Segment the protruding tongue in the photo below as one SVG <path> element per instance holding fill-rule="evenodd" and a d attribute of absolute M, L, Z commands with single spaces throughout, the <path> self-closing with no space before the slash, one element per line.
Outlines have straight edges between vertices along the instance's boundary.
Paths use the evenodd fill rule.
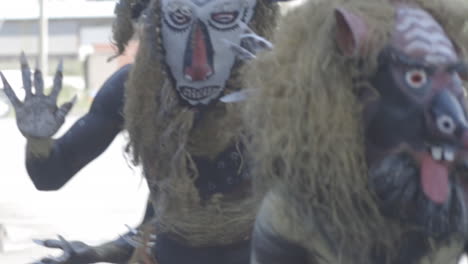
<path fill-rule="evenodd" d="M 427 197 L 437 204 L 441 204 L 448 200 L 449 194 L 449 183 L 448 174 L 449 172 L 447 166 L 439 162 L 435 161 L 429 153 L 425 153 L 422 159 L 421 170 L 421 182 L 423 190 Z"/>

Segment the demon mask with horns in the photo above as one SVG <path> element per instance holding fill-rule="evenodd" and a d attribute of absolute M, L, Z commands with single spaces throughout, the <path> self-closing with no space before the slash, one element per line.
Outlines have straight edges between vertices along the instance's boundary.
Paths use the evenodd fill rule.
<path fill-rule="evenodd" d="M 251 147 L 258 160 L 255 174 L 261 191 L 268 191 L 258 216 L 253 239 L 254 263 L 457 263 L 464 250 L 468 228 L 467 185 L 468 116 L 465 96 L 467 37 L 464 27 L 467 22 L 468 6 L 456 0 L 440 2 L 435 0 L 375 1 L 358 0 L 352 1 L 331 0 L 317 3 L 310 2 L 285 18 L 274 41 L 276 50 L 256 61 L 249 77 L 250 86 L 261 88 L 258 96 L 247 102 L 245 120 L 254 132 Z"/>

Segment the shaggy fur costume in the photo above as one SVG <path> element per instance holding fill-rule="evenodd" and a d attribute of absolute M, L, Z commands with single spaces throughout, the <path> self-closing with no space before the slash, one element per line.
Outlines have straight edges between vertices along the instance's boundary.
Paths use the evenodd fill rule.
<path fill-rule="evenodd" d="M 260 263 L 384 263 L 405 263 L 401 250 L 410 239 L 404 238 L 411 232 L 411 227 L 397 220 L 387 218 L 381 214 L 375 197 L 368 185 L 368 168 L 365 160 L 362 106 L 356 95 L 360 93 L 360 87 L 370 87 L 365 80 L 376 72 L 378 55 L 388 43 L 394 25 L 395 9 L 388 0 L 358 0 L 350 1 L 328 0 L 321 3 L 310 2 L 286 16 L 274 40 L 276 50 L 261 57 L 246 69 L 249 87 L 260 88 L 256 96 L 248 101 L 244 111 L 245 121 L 251 132 L 248 152 L 256 159 L 254 173 L 256 181 L 255 187 L 261 197 L 266 194 L 257 222 L 258 239 L 253 241 L 270 253 L 270 258 L 256 257 Z M 432 14 L 444 28 L 457 47 L 461 58 L 467 58 L 468 42 L 467 32 L 463 29 L 468 20 L 468 4 L 464 1 L 408 0 L 403 2 L 415 3 Z M 368 45 L 364 49 L 365 53 L 362 59 L 342 56 L 335 41 L 336 21 L 333 14 L 335 7 L 342 7 L 364 18 L 370 28 Z M 427 256 L 416 263 L 455 263 L 461 252 L 465 238 L 460 234 L 454 234 L 449 242 L 437 243 L 430 238 L 420 238 L 436 250 L 433 255 Z"/>
<path fill-rule="evenodd" d="M 165 53 L 160 32 L 160 1 L 154 0 L 146 11 L 144 21 L 144 31 L 134 67 L 127 85 L 125 111 L 126 128 L 129 132 L 131 149 L 136 163 L 141 162 L 150 188 L 155 210 L 157 232 L 168 233 L 175 239 L 189 246 L 226 245 L 247 239 L 250 235 L 258 202 L 253 199 L 248 182 L 228 195 L 217 194 L 206 200 L 201 198 L 194 182 L 199 175 L 192 156 L 213 159 L 228 147 L 238 145 L 239 139 L 243 131 L 240 114 L 234 107 L 219 102 L 207 107 L 199 108 L 191 108 L 183 105 L 178 97 L 164 63 Z M 249 26 L 257 33 L 268 38 L 275 26 L 275 18 L 278 11 L 276 4 L 270 4 L 265 1 L 257 1 L 254 17 Z M 242 89 L 240 83 L 239 64 L 233 70 L 224 94 Z M 123 36 L 131 34 L 123 24 Z M 128 37 L 122 37 L 123 42 L 117 45 L 124 45 Z"/>
<path fill-rule="evenodd" d="M 127 45 L 130 40 L 134 35 L 135 30 L 134 26 L 139 20 L 149 3 L 149 0 L 120 0 L 116 6 L 114 11 L 116 18 L 113 23 L 112 29 L 113 33 L 113 37 L 114 43 L 117 48 L 117 55 L 123 54 Z"/>

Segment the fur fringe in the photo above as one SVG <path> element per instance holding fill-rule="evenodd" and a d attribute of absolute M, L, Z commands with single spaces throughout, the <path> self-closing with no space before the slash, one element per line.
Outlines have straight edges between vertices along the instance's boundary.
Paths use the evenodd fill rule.
<path fill-rule="evenodd" d="M 114 44 L 117 48 L 117 56 L 123 54 L 128 43 L 134 34 L 134 29 L 132 19 L 132 11 L 131 7 L 133 0 L 120 0 L 115 9 L 115 13 L 116 17 L 114 21 L 112 26 L 113 36 L 113 40 Z"/>
<path fill-rule="evenodd" d="M 244 121 L 251 132 L 248 141 L 248 151 L 255 160 L 255 186 L 259 196 L 263 196 L 267 190 L 281 186 L 287 189 L 283 199 L 287 200 L 289 217 L 300 222 L 317 216 L 317 211 L 332 226 L 339 252 L 344 252 L 345 245 L 361 245 L 361 252 L 353 252 L 359 260 L 355 263 L 369 263 L 370 252 L 378 245 L 392 251 L 396 237 L 402 232 L 380 214 L 372 192 L 368 189 L 367 168 L 365 160 L 363 130 L 361 118 L 361 106 L 354 95 L 359 92 L 359 86 L 352 86 L 354 79 L 372 75 L 376 70 L 378 54 L 386 45 L 393 29 L 395 11 L 389 0 L 328 0 L 317 3 L 311 0 L 300 8 L 289 13 L 282 22 L 274 40 L 275 50 L 262 56 L 244 71 L 247 76 L 247 86 L 258 89 L 258 95 L 248 101 L 243 111 Z M 334 40 L 335 24 L 333 12 L 335 7 L 343 7 L 363 17 L 370 27 L 370 39 L 363 59 L 342 57 Z M 405 0 L 404 2 L 417 3 L 434 15 L 459 47 L 461 55 L 466 59 L 467 34 L 461 32 L 468 19 L 468 3 L 457 0 L 450 1 L 428 0 Z M 312 249 L 314 242 L 309 240 L 305 228 L 292 228 L 286 238 Z"/>
<path fill-rule="evenodd" d="M 240 113 L 225 104 L 219 103 L 203 111 L 203 119 L 195 124 L 195 112 L 190 108 L 182 106 L 166 70 L 160 30 L 160 0 L 153 0 L 148 8 L 144 22 L 144 30 L 136 60 L 126 87 L 126 103 L 124 109 L 126 128 L 129 132 L 130 146 L 135 163 L 142 163 L 145 175 L 152 193 L 157 219 L 157 232 L 168 232 L 192 246 L 229 244 L 243 239 L 250 234 L 257 205 L 249 191 L 237 193 L 229 196 L 215 196 L 209 201 L 202 201 L 193 182 L 199 175 L 191 155 L 198 155 L 210 158 L 214 158 L 227 147 L 239 141 L 243 128 L 240 122 Z M 277 4 L 267 4 L 263 1 L 258 1 L 255 16 L 250 26 L 258 33 L 268 38 L 275 26 L 275 19 L 277 12 Z M 237 66 L 228 82 L 226 92 L 241 89 L 241 78 Z"/>

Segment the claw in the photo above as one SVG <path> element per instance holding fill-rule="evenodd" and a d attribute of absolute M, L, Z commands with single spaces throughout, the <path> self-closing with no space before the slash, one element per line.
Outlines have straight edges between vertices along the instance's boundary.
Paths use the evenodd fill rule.
<path fill-rule="evenodd" d="M 129 226 L 130 225 L 125 224 L 126 228 L 129 230 L 132 235 L 136 235 L 138 234 L 138 230 Z"/>
<path fill-rule="evenodd" d="M 63 122 L 65 118 L 72 108 L 76 102 L 77 100 L 77 96 L 75 95 L 70 101 L 63 104 L 60 107 L 56 113 L 56 116 L 59 121 Z"/>
<path fill-rule="evenodd" d="M 56 73 L 55 73 L 52 91 L 50 94 L 50 98 L 55 102 L 57 99 L 59 93 L 62 88 L 63 70 L 63 61 L 61 58 L 60 61 L 57 67 Z"/>
<path fill-rule="evenodd" d="M 41 246 L 46 246 L 43 240 L 36 239 L 32 239 L 33 243 L 34 243 Z"/>
<path fill-rule="evenodd" d="M 36 69 L 34 73 L 34 83 L 35 91 L 36 95 L 43 95 L 44 85 L 43 77 L 42 74 L 41 70 L 37 69 Z"/>
<path fill-rule="evenodd" d="M 21 106 L 22 104 L 21 102 L 18 98 L 8 82 L 2 72 L 0 72 L 0 78 L 2 79 L 4 90 L 5 95 L 6 95 L 14 107 L 15 109 Z"/>
<path fill-rule="evenodd" d="M 74 105 L 76 103 L 77 99 L 77 95 L 74 95 L 72 99 L 71 98 L 70 103 Z"/>
<path fill-rule="evenodd" d="M 38 55 L 35 60 L 35 70 L 41 70 L 40 66 L 40 62 L 39 57 Z"/>
<path fill-rule="evenodd" d="M 273 44 L 269 41 L 262 37 L 254 33 L 249 33 L 245 34 L 242 34 L 241 37 L 242 40 L 248 41 L 253 44 L 255 51 L 270 50 L 274 49 L 273 48 Z"/>
<path fill-rule="evenodd" d="M 235 54 L 238 58 L 245 61 L 249 61 L 255 59 L 256 57 L 255 55 L 246 49 L 226 39 L 222 39 Z"/>
<path fill-rule="evenodd" d="M 28 62 L 25 54 L 23 50 L 20 55 L 20 60 L 21 66 L 25 66 L 29 67 L 28 64 Z"/>
<path fill-rule="evenodd" d="M 233 103 L 243 101 L 247 99 L 253 93 L 253 89 L 245 89 L 240 91 L 231 93 L 220 98 L 220 101 L 226 103 Z"/>
<path fill-rule="evenodd" d="M 57 67 L 57 71 L 64 73 L 63 72 L 63 58 L 60 58 L 59 63 Z"/>
<path fill-rule="evenodd" d="M 258 53 L 260 51 L 273 49 L 273 45 L 271 42 L 255 33 L 246 23 L 241 23 L 240 26 L 244 33 L 240 35 L 242 46 L 254 54 Z"/>
<path fill-rule="evenodd" d="M 121 238 L 131 246 L 135 248 L 138 248 L 143 246 L 144 244 L 140 242 L 135 240 L 130 237 L 123 235 L 125 236 L 120 236 Z"/>
<path fill-rule="evenodd" d="M 23 84 L 24 88 L 26 92 L 26 97 L 28 97 L 32 96 L 32 90 L 31 75 L 31 71 L 29 66 L 27 60 L 26 56 L 24 52 L 21 52 L 20 60 L 21 64 L 21 68 Z"/>
<path fill-rule="evenodd" d="M 59 235 L 58 236 L 59 240 L 62 242 L 63 250 L 66 252 L 73 252 L 73 249 L 71 245 L 63 236 Z"/>

